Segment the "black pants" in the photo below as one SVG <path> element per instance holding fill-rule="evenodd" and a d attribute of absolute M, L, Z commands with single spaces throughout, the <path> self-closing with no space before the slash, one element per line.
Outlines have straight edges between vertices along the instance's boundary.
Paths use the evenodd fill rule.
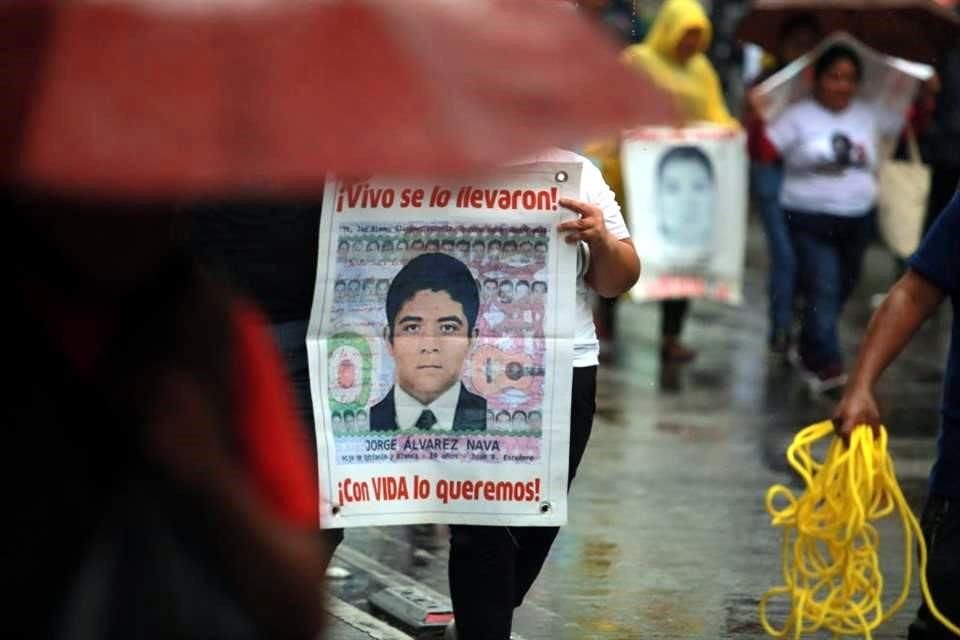
<path fill-rule="evenodd" d="M 667 299 L 661 301 L 661 335 L 665 337 L 679 337 L 683 329 L 689 309 L 689 299 Z"/>
<path fill-rule="evenodd" d="M 277 347 L 281 351 L 293 388 L 299 417 L 306 428 L 306 439 L 315 471 L 317 463 L 317 446 L 312 399 L 310 388 L 308 360 L 306 346 L 307 320 L 274 324 L 272 328 Z M 320 532 L 320 538 L 325 542 L 328 562 L 343 539 L 343 529 L 327 529 Z M 314 478 L 319 477 L 314 473 Z"/>
<path fill-rule="evenodd" d="M 560 527 L 500 527 L 452 525 L 449 570 L 450 590 L 457 624 L 458 640 L 509 640 L 514 608 L 520 605 L 540 571 Z M 572 482 L 590 436 L 595 408 L 597 367 L 574 368 L 572 395 L 568 480 Z"/>
<path fill-rule="evenodd" d="M 928 550 L 927 580 L 936 608 L 954 624 L 960 623 L 960 499 L 931 496 L 928 500 L 921 519 L 921 525 Z M 946 640 L 957 638 L 933 617 L 927 605 L 923 603 L 918 610 L 916 618 L 909 628 L 908 640 Z"/>

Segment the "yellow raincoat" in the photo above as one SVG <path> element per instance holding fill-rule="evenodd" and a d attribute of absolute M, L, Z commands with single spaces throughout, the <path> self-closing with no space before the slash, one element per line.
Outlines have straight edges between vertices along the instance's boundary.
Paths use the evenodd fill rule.
<path fill-rule="evenodd" d="M 663 122 L 665 126 L 703 122 L 732 126 L 739 125 L 727 110 L 717 74 L 704 53 L 708 47 L 712 36 L 712 26 L 703 8 L 697 0 L 667 0 L 658 13 L 644 41 L 625 50 L 622 57 L 628 65 L 649 74 L 653 81 L 674 97 L 680 122 Z M 617 195 L 618 202 L 624 204 L 618 144 L 610 142 L 589 145 L 584 151 L 598 162 L 606 180 Z M 696 54 L 683 64 L 676 59 L 676 47 L 686 31 L 695 28 L 701 29 L 703 34 Z"/>
<path fill-rule="evenodd" d="M 667 0 L 658 14 L 647 36 L 642 43 L 628 48 L 624 51 L 624 60 L 632 67 L 646 71 L 655 82 L 674 97 L 679 114 L 686 124 L 702 122 L 736 126 L 737 122 L 727 110 L 719 81 L 715 71 L 704 53 L 709 46 L 712 35 L 712 26 L 698 0 Z M 688 30 L 697 28 L 703 30 L 697 53 L 682 65 L 676 58 L 676 47 L 683 36 Z"/>

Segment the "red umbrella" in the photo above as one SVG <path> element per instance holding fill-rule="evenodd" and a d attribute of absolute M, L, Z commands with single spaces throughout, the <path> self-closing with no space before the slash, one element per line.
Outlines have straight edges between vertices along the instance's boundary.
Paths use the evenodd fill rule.
<path fill-rule="evenodd" d="M 825 34 L 837 31 L 846 31 L 869 46 L 885 54 L 935 65 L 945 52 L 960 44 L 960 18 L 952 11 L 934 0 L 755 0 L 747 14 L 739 24 L 736 33 L 738 40 L 754 43 L 769 51 L 776 51 L 780 45 L 778 41 L 783 23 L 798 14 L 810 14 L 818 19 Z"/>
<path fill-rule="evenodd" d="M 646 79 L 624 68 L 606 38 L 584 19 L 557 0 L 404 0 L 211 2 L 158 0 L 71 1 L 23 0 L 0 8 L 0 55 L 4 71 L 0 86 L 0 175 L 4 181 L 81 193 L 127 197 L 192 196 L 315 189 L 323 172 L 416 174 L 464 172 L 486 167 L 543 147 L 581 140 L 627 125 L 670 121 L 669 102 Z"/>

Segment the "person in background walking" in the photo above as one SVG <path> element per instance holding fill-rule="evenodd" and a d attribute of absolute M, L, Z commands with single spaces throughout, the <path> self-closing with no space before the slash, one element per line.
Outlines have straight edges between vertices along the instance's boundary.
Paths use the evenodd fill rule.
<path fill-rule="evenodd" d="M 527 159 L 532 162 L 575 162 L 583 165 L 581 190 L 577 200 L 562 200 L 559 204 L 577 214 L 577 218 L 560 224 L 558 229 L 566 242 L 587 245 L 590 257 L 585 272 L 577 275 L 575 316 L 577 325 L 573 346 L 574 351 L 571 396 L 568 489 L 575 476 L 591 434 L 596 402 L 599 345 L 589 305 L 589 290 L 605 297 L 617 296 L 630 288 L 640 276 L 640 262 L 612 191 L 604 181 L 600 171 L 587 158 L 566 150 L 553 149 Z M 449 565 L 449 585 L 456 620 L 445 631 L 446 640 L 509 640 L 514 609 L 520 606 L 537 577 L 559 532 L 559 527 L 534 526 L 514 527 L 451 525 L 451 545 Z M 496 416 L 496 429 L 507 431 L 518 416 L 503 411 Z"/>
<path fill-rule="evenodd" d="M 765 161 L 762 157 L 763 121 L 754 110 L 755 99 L 747 101 L 747 112 L 744 117 L 748 136 L 748 149 L 751 160 L 750 185 L 756 206 L 764 226 L 770 262 L 768 292 L 769 318 L 770 322 L 768 344 L 772 354 L 785 357 L 790 346 L 793 324 L 796 260 L 785 217 L 780 204 L 780 192 L 783 179 L 783 165 L 779 159 Z M 809 14 L 799 14 L 783 23 L 779 39 L 780 47 L 774 54 L 774 66 L 755 81 L 759 84 L 784 67 L 813 49 L 821 38 L 821 29 L 816 17 Z"/>
<path fill-rule="evenodd" d="M 863 66 L 859 55 L 850 47 L 838 43 L 824 50 L 814 63 L 813 95 L 793 104 L 774 122 L 766 128 L 763 156 L 768 161 L 781 159 L 784 166 L 784 179 L 780 202 L 785 212 L 796 252 L 800 286 L 807 301 L 802 319 L 799 352 L 801 363 L 818 380 L 820 391 L 842 385 L 846 380 L 844 362 L 837 334 L 837 324 L 842 308 L 858 282 L 863 256 L 872 233 L 877 192 L 876 169 L 878 159 L 877 140 L 883 138 L 895 137 L 904 126 L 904 116 L 890 111 L 878 103 L 868 103 L 858 98 Z"/>
<path fill-rule="evenodd" d="M 712 26 L 703 8 L 697 0 L 668 0 L 659 11 L 643 43 L 626 48 L 624 58 L 628 65 L 649 74 L 659 85 L 673 96 L 684 124 L 703 122 L 735 127 L 740 125 L 728 112 L 717 75 L 705 53 L 711 40 Z M 680 338 L 689 308 L 689 299 L 671 299 L 662 302 L 661 359 L 665 362 L 690 362 L 697 353 L 683 344 Z"/>

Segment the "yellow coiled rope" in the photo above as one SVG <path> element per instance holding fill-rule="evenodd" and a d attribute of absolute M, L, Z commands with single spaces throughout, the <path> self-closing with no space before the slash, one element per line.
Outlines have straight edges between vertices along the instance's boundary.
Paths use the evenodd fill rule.
<path fill-rule="evenodd" d="M 839 437 L 833 439 L 822 462 L 815 459 L 812 448 L 816 441 L 833 436 L 834 429 L 830 420 L 806 428 L 797 434 L 787 452 L 788 461 L 804 480 L 807 490 L 798 498 L 784 485 L 773 485 L 766 493 L 766 508 L 772 519 L 772 526 L 783 528 L 782 549 L 783 585 L 768 590 L 760 600 L 760 618 L 765 631 L 773 637 L 799 639 L 802 634 L 826 630 L 837 636 L 862 636 L 870 640 L 873 632 L 903 605 L 909 594 L 913 561 L 913 537 L 918 539 L 920 552 L 920 580 L 923 596 L 933 615 L 952 632 L 960 637 L 960 629 L 944 617 L 935 606 L 926 581 L 927 551 L 919 525 L 904 497 L 896 478 L 893 463 L 887 451 L 887 432 L 882 426 L 876 439 L 870 426 L 861 426 L 854 430 L 846 447 Z M 905 572 L 900 595 L 887 609 L 883 603 L 884 581 L 878 558 L 879 535 L 873 522 L 895 511 L 903 523 Z M 782 628 L 777 629 L 768 621 L 767 606 L 770 599 L 779 596 L 791 598 L 791 610 Z"/>

